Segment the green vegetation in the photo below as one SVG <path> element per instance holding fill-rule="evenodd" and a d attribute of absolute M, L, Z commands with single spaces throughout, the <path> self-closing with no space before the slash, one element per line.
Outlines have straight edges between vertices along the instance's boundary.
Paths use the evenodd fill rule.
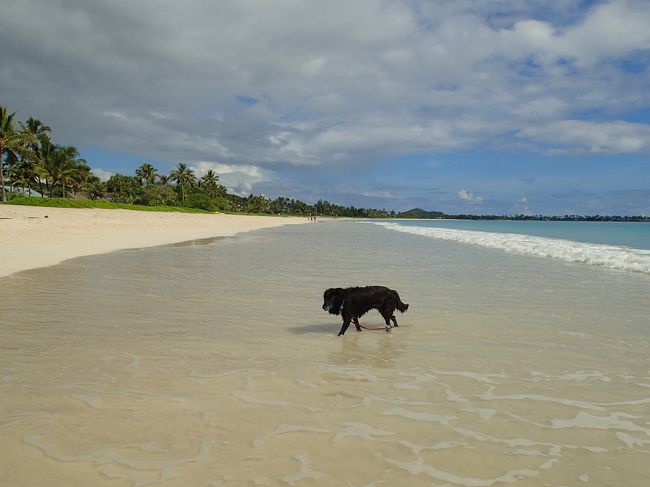
<path fill-rule="evenodd" d="M 29 152 L 29 147 L 36 141 L 28 126 L 21 124 L 21 131 L 16 131 L 14 121 L 15 112 L 10 114 L 6 108 L 0 106 L 0 189 L 1 199 L 4 203 L 7 200 L 5 189 L 5 170 L 4 172 L 5 161 L 9 164 L 14 164 L 22 157 Z"/>
<path fill-rule="evenodd" d="M 444 213 L 436 211 L 426 211 L 422 209 L 418 208 L 413 209 L 400 213 L 396 216 L 399 218 L 405 218 L 428 219 L 433 219 L 448 218 Z"/>
<path fill-rule="evenodd" d="M 175 212 L 194 213 L 212 213 L 212 212 L 199 209 L 174 206 L 155 206 L 133 205 L 119 203 L 103 200 L 73 199 L 53 198 L 45 198 L 24 196 L 10 195 L 8 201 L 13 205 L 65 208 L 88 208 L 111 209 L 121 209 L 145 211 Z"/>

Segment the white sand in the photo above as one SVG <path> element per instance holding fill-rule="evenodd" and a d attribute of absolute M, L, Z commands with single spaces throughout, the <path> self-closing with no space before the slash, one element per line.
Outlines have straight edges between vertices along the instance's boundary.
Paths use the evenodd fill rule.
<path fill-rule="evenodd" d="M 0 277 L 24 270 L 54 265 L 70 258 L 103 253 L 130 248 L 140 248 L 211 237 L 226 236 L 257 229 L 307 222 L 306 218 L 295 217 L 291 218 L 241 215 L 172 213 L 123 210 L 46 208 L 10 205 L 0 205 Z"/>

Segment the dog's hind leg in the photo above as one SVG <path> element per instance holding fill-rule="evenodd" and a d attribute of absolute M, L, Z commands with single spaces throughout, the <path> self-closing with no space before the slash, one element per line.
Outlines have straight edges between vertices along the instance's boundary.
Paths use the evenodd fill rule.
<path fill-rule="evenodd" d="M 361 331 L 361 327 L 358 318 L 354 317 L 352 320 L 354 323 L 357 331 Z"/>
<path fill-rule="evenodd" d="M 387 329 L 392 328 L 391 321 L 392 315 L 390 312 L 386 312 L 382 311 L 380 312 L 385 321 Z"/>

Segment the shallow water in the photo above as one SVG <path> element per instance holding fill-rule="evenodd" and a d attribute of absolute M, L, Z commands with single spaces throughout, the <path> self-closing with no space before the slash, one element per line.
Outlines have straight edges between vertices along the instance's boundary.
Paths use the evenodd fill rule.
<path fill-rule="evenodd" d="M 647 485 L 650 451 L 650 281 L 648 276 L 525 256 L 411 235 L 353 222 L 328 222 L 266 230 L 235 237 L 76 259 L 55 267 L 25 272 L 3 281 L 0 297 L 0 485 L 124 486 L 313 485 L 334 486 Z M 341 322 L 320 309 L 325 287 L 384 284 L 397 289 L 410 311 L 397 317 L 400 327 L 389 333 L 349 330 L 345 337 L 336 337 Z M 369 327 L 383 324 L 376 312 L 361 319 Z"/>

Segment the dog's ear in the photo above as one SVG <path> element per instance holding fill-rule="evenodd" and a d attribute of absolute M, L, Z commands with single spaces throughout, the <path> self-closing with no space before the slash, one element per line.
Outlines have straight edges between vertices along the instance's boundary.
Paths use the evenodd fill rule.
<path fill-rule="evenodd" d="M 332 298 L 333 296 L 341 294 L 342 295 L 344 290 L 341 288 L 329 288 L 324 292 L 323 297 L 326 299 Z"/>
<path fill-rule="evenodd" d="M 333 306 L 330 310 L 330 313 L 334 314 L 339 315 L 344 303 L 345 296 L 344 289 L 340 288 L 332 289 L 332 293 L 329 298 Z"/>

